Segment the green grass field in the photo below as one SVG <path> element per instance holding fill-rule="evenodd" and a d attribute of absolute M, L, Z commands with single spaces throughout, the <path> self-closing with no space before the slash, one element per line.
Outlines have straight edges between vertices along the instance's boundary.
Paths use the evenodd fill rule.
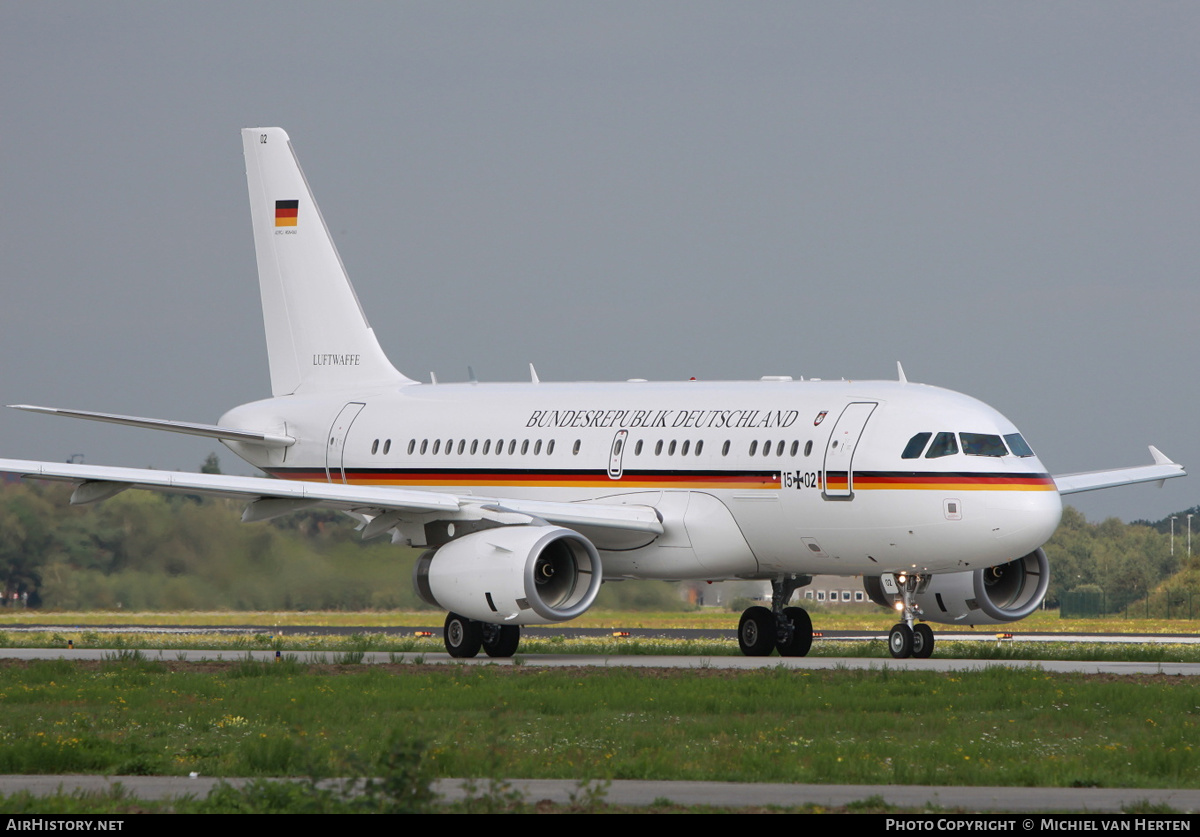
<path fill-rule="evenodd" d="M 1200 754 L 1194 747 L 1200 700 L 1190 678 L 1072 676 L 1000 669 L 946 674 L 888 670 L 793 671 L 781 667 L 755 671 L 594 669 L 554 670 L 525 666 L 392 665 L 306 665 L 290 658 L 280 663 L 161 663 L 130 652 L 108 662 L 7 662 L 0 672 L 0 773 L 68 773 L 257 776 L 340 775 L 355 763 L 375 763 L 393 736 L 420 753 L 432 776 L 593 779 L 644 778 L 737 781 L 1065 786 L 1196 787 L 1200 780 Z"/>

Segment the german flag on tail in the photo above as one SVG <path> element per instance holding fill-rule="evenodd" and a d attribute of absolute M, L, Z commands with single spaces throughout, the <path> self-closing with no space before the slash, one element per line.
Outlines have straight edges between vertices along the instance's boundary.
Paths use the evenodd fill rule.
<path fill-rule="evenodd" d="M 275 227 L 293 227 L 297 226 L 298 206 L 299 200 L 277 200 L 275 211 Z"/>

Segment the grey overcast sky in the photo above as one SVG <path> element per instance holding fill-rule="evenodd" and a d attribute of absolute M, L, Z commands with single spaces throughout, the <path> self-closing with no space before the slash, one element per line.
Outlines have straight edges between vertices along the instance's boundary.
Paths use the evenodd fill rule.
<path fill-rule="evenodd" d="M 531 360 L 544 380 L 754 378 L 767 374 L 890 379 L 900 359 L 910 379 L 971 393 L 1011 417 L 1053 473 L 1148 463 L 1147 443 L 1200 472 L 1190 368 L 1196 342 L 1200 214 L 1200 4 L 1144 2 L 284 2 L 5 2 L 0 5 L 0 230 L 4 294 L 0 309 L 0 400 L 212 422 L 228 407 L 270 394 L 239 129 L 278 124 L 289 132 L 371 322 L 397 367 L 414 377 L 464 380 L 468 363 L 484 381 L 524 379 Z M 214 449 L 229 472 L 250 473 L 228 451 L 201 440 L 0 410 L 0 456 L 193 469 Z M 1074 497 L 1090 519 L 1158 517 L 1200 500 L 1197 477 Z"/>

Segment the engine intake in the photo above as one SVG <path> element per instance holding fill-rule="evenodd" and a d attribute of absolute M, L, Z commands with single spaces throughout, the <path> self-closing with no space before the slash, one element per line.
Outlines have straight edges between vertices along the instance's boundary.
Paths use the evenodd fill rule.
<path fill-rule="evenodd" d="M 1048 562 L 1044 550 L 1040 548 L 1018 559 L 993 567 L 974 571 L 938 574 L 931 577 L 928 583 L 914 595 L 914 601 L 922 609 L 922 619 L 936 623 L 973 625 L 1006 623 L 1026 618 L 1039 607 L 1046 593 L 1050 578 Z M 879 577 L 865 577 L 864 586 L 871 600 L 890 609 L 893 597 L 884 594 Z"/>
<path fill-rule="evenodd" d="M 551 526 L 503 526 L 469 534 L 423 554 L 414 565 L 413 582 L 418 595 L 427 603 L 475 620 L 516 625 L 554 623 L 576 618 L 589 608 L 597 596 L 602 580 L 601 564 L 597 550 L 589 540 L 569 529 Z"/>

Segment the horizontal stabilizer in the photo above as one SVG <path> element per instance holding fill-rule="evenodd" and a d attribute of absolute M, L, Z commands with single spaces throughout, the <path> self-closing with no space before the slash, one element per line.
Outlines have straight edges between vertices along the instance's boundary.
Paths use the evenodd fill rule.
<path fill-rule="evenodd" d="M 1148 446 L 1155 464 L 1118 469 L 1053 476 L 1060 494 L 1064 495 L 1127 485 L 1151 482 L 1161 482 L 1167 479 L 1186 476 L 1186 472 L 1182 466 L 1172 461 L 1153 446 Z"/>
<path fill-rule="evenodd" d="M 183 434 L 261 445 L 270 448 L 280 448 L 292 446 L 296 441 L 292 436 L 262 433 L 212 425 L 84 411 L 26 405 L 8 405 L 15 409 L 32 412 L 105 422 L 147 429 L 163 430 Z"/>

